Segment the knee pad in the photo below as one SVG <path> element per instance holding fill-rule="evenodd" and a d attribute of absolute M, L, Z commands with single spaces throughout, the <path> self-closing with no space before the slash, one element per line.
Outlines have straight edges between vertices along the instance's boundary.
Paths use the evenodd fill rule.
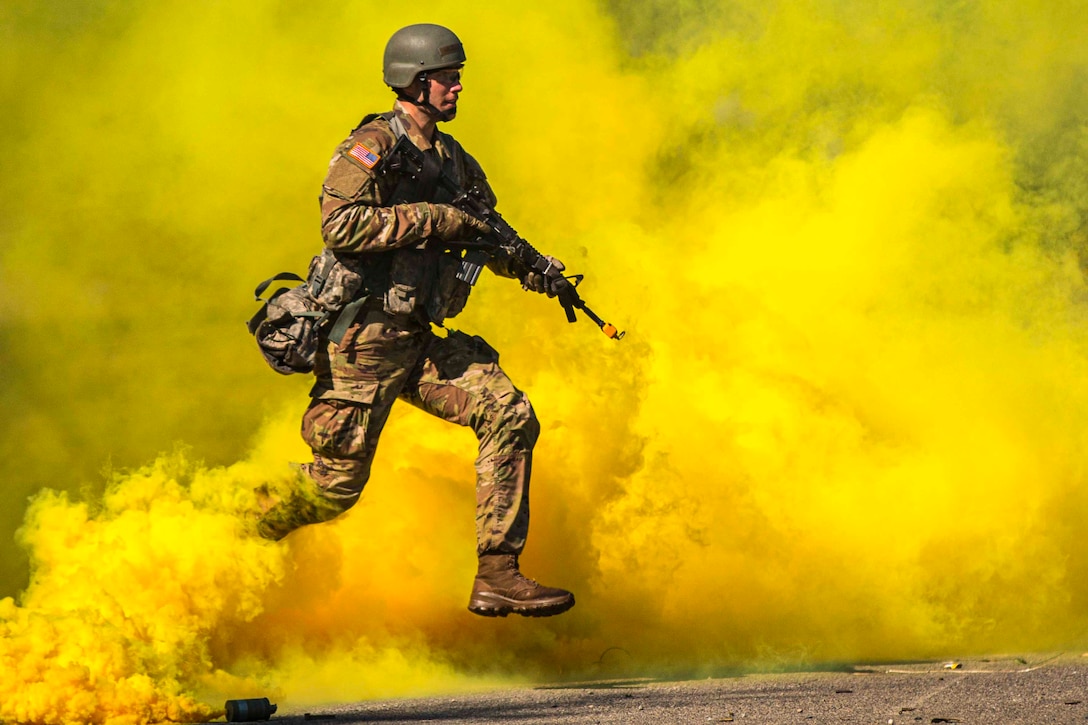
<path fill-rule="evenodd" d="M 533 408 L 527 396 L 521 392 L 516 396 L 506 401 L 499 401 L 500 407 L 493 425 L 501 429 L 505 429 L 516 441 L 517 447 L 529 451 L 533 449 L 540 433 L 540 425 Z"/>

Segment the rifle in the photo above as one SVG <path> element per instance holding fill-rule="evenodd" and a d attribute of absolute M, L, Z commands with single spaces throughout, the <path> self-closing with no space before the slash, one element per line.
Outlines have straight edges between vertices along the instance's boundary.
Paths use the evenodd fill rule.
<path fill-rule="evenodd" d="M 499 250 L 504 251 L 528 272 L 536 272 L 544 277 L 546 289 L 557 298 L 566 315 L 568 322 L 576 322 L 575 310 L 579 309 L 611 339 L 620 340 L 626 334 L 593 313 L 575 289 L 585 277 L 580 274 L 566 276 L 516 232 L 486 200 L 484 190 L 475 186 L 467 190 L 463 189 L 444 171 L 439 171 L 437 183 L 452 196 L 452 205 L 487 224 L 490 230 L 489 238 L 481 237 L 473 241 L 456 245 L 464 249 L 457 278 L 474 286 L 485 264 Z M 405 174 L 415 180 L 423 176 L 426 160 L 423 152 L 405 135 L 400 135 L 395 146 L 386 157 L 389 170 Z"/>

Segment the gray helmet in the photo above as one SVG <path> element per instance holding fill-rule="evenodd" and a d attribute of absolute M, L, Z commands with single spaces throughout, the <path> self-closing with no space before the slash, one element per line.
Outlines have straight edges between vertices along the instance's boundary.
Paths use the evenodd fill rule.
<path fill-rule="evenodd" d="M 461 42 L 455 34 L 445 27 L 433 24 L 417 24 L 404 27 L 392 35 L 385 48 L 383 64 L 384 83 L 393 88 L 404 88 L 410 85 L 419 72 L 459 66 L 465 62 L 466 58 Z"/>

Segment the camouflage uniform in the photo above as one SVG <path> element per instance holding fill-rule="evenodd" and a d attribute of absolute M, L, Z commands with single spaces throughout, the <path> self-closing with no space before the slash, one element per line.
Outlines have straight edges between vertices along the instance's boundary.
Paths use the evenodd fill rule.
<path fill-rule="evenodd" d="M 261 523 L 262 535 L 278 539 L 300 525 L 331 519 L 356 503 L 367 481 L 380 434 L 397 397 L 437 417 L 472 428 L 479 441 L 476 520 L 478 552 L 519 554 L 524 546 L 529 522 L 529 483 L 533 448 L 540 428 L 530 402 L 499 367 L 497 353 L 481 338 L 454 331 L 438 336 L 431 327 L 459 313 L 472 287 L 454 278 L 460 259 L 442 246 L 459 232 L 471 232 L 456 210 L 432 204 L 452 201 L 435 190 L 428 199 L 402 200 L 401 177 L 395 173 L 381 173 L 381 162 L 398 138 L 389 120 L 368 117 L 338 148 L 330 164 L 321 199 L 322 229 L 327 251 L 361 279 L 366 300 L 340 342 L 323 337 L 317 357 L 311 403 L 303 418 L 302 435 L 313 450 L 314 462 L 304 466 L 299 487 L 266 514 Z M 451 136 L 436 131 L 432 145 L 397 101 L 394 111 L 404 133 L 464 188 L 476 184 L 491 193 L 481 168 Z M 500 276 L 517 277 L 508 260 L 498 258 L 488 264 Z"/>

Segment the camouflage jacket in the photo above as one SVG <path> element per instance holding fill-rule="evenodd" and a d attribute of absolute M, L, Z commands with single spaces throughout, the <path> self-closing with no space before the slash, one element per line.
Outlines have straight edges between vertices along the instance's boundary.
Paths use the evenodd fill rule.
<path fill-rule="evenodd" d="M 437 227 L 427 203 L 447 203 L 453 200 L 440 187 L 427 198 L 396 198 L 402 175 L 386 168 L 383 162 L 398 138 L 390 122 L 380 116 L 365 119 L 337 149 L 331 161 L 321 194 L 322 235 L 327 249 L 337 260 L 367 281 L 361 294 L 384 298 L 386 312 L 395 315 L 409 315 L 418 320 L 439 323 L 461 311 L 472 287 L 454 278 L 460 258 L 436 237 Z M 474 185 L 484 188 L 493 205 L 495 199 L 481 166 L 449 135 L 436 130 L 433 139 L 428 139 L 397 101 L 393 110 L 410 140 L 425 153 L 436 154 L 444 172 L 464 188 Z M 499 257 L 488 266 L 500 276 L 516 277 L 509 260 Z"/>

